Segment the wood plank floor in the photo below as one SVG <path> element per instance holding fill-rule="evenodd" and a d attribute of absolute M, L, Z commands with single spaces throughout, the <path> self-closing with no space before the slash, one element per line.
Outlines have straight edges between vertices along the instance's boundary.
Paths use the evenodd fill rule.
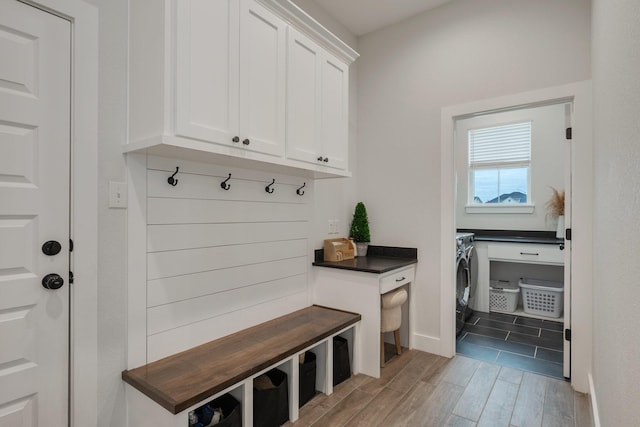
<path fill-rule="evenodd" d="M 380 379 L 357 375 L 336 386 L 332 395 L 318 394 L 301 409 L 299 420 L 286 426 L 433 426 L 546 427 L 557 426 L 588 427 L 593 425 L 588 396 L 573 391 L 568 382 L 459 355 L 450 359 L 414 350 L 408 350 L 390 360 L 382 370 Z"/>

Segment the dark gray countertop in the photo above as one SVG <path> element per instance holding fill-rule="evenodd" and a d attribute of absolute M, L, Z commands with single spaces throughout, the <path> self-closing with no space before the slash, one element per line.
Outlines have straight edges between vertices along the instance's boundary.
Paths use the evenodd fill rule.
<path fill-rule="evenodd" d="M 366 257 L 357 257 L 353 259 L 340 261 L 324 261 L 324 249 L 315 250 L 315 258 L 313 266 L 341 269 L 379 274 L 383 273 L 417 263 L 417 248 L 404 248 L 370 245 Z"/>
<path fill-rule="evenodd" d="M 524 243 L 547 244 L 559 245 L 564 243 L 564 239 L 559 239 L 555 237 L 555 231 L 534 231 L 512 230 L 491 230 L 469 229 L 458 229 L 457 232 L 474 233 L 474 241 L 480 241 L 506 242 L 513 243 Z"/>

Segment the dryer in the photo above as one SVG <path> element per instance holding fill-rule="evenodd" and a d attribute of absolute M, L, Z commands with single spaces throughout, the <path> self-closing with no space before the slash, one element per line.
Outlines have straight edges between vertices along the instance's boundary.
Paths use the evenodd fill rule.
<path fill-rule="evenodd" d="M 465 321 L 472 313 L 469 303 L 475 294 L 475 290 L 477 281 L 477 261 L 475 256 L 474 233 L 456 233 L 456 300 L 455 304 L 456 308 L 456 335 L 462 331 Z"/>

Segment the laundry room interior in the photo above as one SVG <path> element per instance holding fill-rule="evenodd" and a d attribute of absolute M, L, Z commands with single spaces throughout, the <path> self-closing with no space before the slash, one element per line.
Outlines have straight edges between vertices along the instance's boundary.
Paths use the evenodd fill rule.
<path fill-rule="evenodd" d="M 571 117 L 573 105 L 569 102 L 549 101 L 548 105 L 521 107 L 499 112 L 482 112 L 456 120 L 454 146 L 456 165 L 456 226 L 457 232 L 456 275 L 457 353 L 507 366 L 525 368 L 558 378 L 569 377 L 569 370 L 563 370 L 564 348 L 564 295 L 570 293 L 570 276 L 565 276 L 565 259 L 570 241 L 565 241 L 565 210 L 569 211 L 567 193 L 570 189 Z M 507 141 L 497 150 L 486 141 Z"/>

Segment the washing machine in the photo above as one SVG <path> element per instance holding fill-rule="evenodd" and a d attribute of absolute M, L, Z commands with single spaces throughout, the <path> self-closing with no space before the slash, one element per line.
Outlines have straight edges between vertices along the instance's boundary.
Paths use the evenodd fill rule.
<path fill-rule="evenodd" d="M 474 233 L 457 233 L 456 236 L 456 329 L 456 335 L 462 331 L 465 321 L 472 315 L 472 310 L 469 306 L 475 295 L 477 280 L 477 260 L 475 252 L 474 237 Z"/>

